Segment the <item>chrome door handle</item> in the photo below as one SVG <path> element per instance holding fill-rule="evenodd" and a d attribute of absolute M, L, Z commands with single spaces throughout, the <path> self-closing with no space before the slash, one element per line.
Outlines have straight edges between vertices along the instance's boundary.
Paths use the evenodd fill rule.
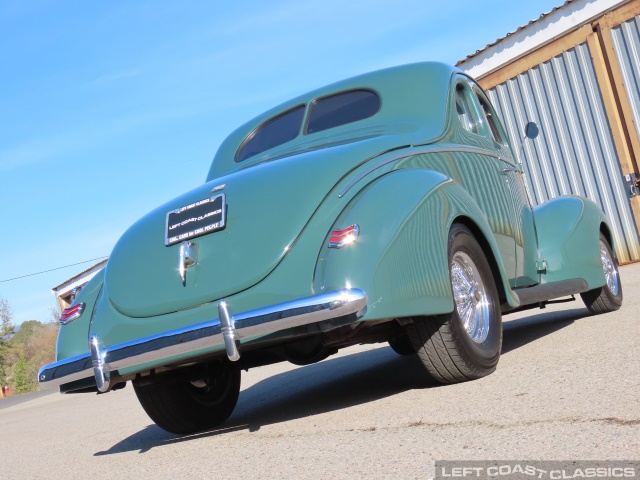
<path fill-rule="evenodd" d="M 501 173 L 504 175 L 508 174 L 510 172 L 514 172 L 521 173 L 520 169 L 517 167 L 509 167 L 501 170 Z"/>

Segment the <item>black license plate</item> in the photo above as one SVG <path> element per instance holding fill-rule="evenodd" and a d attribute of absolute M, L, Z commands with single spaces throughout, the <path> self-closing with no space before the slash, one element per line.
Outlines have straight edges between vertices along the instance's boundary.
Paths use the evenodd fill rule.
<path fill-rule="evenodd" d="M 169 246 L 177 243 L 221 230 L 225 228 L 226 214 L 225 194 L 221 194 L 216 196 L 201 200 L 167 213 L 167 218 L 165 236 L 165 245 Z"/>

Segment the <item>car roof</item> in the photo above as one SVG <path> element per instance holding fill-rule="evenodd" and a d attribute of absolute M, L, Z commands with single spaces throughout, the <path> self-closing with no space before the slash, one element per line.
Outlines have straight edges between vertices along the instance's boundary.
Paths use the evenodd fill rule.
<path fill-rule="evenodd" d="M 306 151 L 318 149 L 339 143 L 344 143 L 374 136 L 392 136 L 391 141 L 403 145 L 413 145 L 433 142 L 444 133 L 447 119 L 447 100 L 452 76 L 462 71 L 452 66 L 437 62 L 423 62 L 379 70 L 340 81 L 293 98 L 259 115 L 235 130 L 224 140 L 217 152 L 208 175 L 207 181 L 250 165 Z M 317 133 L 300 135 L 287 143 L 273 148 L 242 162 L 235 162 L 236 153 L 243 142 L 256 128 L 280 114 L 300 105 L 307 105 L 319 98 L 354 89 L 365 89 L 374 91 L 381 97 L 381 107 L 379 112 L 370 118 Z"/>

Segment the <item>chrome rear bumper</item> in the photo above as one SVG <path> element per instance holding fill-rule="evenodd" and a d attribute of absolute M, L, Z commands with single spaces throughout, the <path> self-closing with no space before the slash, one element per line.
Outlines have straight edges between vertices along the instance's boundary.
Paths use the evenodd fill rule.
<path fill-rule="evenodd" d="M 176 356 L 185 361 L 203 354 L 215 347 L 223 346 L 230 360 L 235 361 L 240 358 L 239 346 L 248 339 L 278 332 L 287 329 L 352 315 L 354 323 L 366 313 L 367 295 L 361 289 L 343 289 L 270 306 L 230 316 L 225 300 L 218 303 L 219 318 L 123 343 L 103 347 L 99 338 L 93 334 L 90 338 L 89 353 L 65 359 L 42 367 L 37 375 L 41 386 L 58 386 L 94 377 L 98 391 L 107 392 L 112 385 L 112 379 L 117 377 L 118 370 L 151 364 L 161 366 L 162 360 L 175 361 Z"/>

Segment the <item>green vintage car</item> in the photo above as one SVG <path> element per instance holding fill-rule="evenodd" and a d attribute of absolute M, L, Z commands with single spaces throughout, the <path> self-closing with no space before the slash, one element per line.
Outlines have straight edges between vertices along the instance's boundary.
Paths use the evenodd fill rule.
<path fill-rule="evenodd" d="M 366 74 L 296 97 L 239 127 L 220 145 L 204 184 L 154 210 L 134 224 L 117 243 L 104 270 L 91 280 L 61 317 L 56 362 L 39 370 L 40 384 L 58 386 L 62 392 L 109 392 L 131 381 L 142 406 L 155 423 L 170 432 L 187 433 L 213 427 L 230 417 L 239 396 L 241 370 L 286 360 L 301 365 L 320 361 L 342 348 L 361 343 L 388 342 L 398 354 L 416 354 L 430 377 L 447 384 L 479 378 L 495 371 L 502 347 L 502 314 L 545 305 L 551 300 L 578 294 L 594 314 L 618 309 L 623 299 L 611 229 L 603 212 L 592 202 L 576 196 L 560 197 L 534 208 L 527 197 L 521 164 L 516 160 L 503 127 L 481 88 L 461 71 L 439 63 L 420 63 Z"/>

